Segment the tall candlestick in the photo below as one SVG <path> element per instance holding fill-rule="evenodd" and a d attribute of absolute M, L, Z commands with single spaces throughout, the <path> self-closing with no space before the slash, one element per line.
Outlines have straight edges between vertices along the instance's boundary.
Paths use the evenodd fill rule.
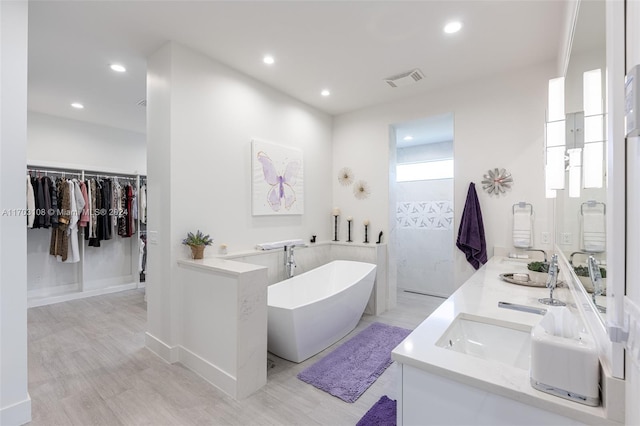
<path fill-rule="evenodd" d="M 365 236 L 364 243 L 369 243 L 368 238 L 368 221 L 365 221 L 364 228 L 365 226 Z"/>
<path fill-rule="evenodd" d="M 338 215 L 334 215 L 334 240 L 332 240 L 338 242 L 337 235 L 338 219 Z"/>
<path fill-rule="evenodd" d="M 348 237 L 347 242 L 352 242 L 351 237 L 351 229 L 352 217 L 348 217 L 347 222 L 348 220 Z"/>

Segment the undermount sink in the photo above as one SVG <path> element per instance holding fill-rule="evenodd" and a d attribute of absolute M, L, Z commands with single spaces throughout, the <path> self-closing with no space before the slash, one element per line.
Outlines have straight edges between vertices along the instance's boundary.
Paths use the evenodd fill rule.
<path fill-rule="evenodd" d="M 463 313 L 457 316 L 442 336 L 435 344 L 439 347 L 476 357 L 509 365 L 525 370 L 529 370 L 529 363 L 531 340 L 531 330 L 527 326 Z"/>

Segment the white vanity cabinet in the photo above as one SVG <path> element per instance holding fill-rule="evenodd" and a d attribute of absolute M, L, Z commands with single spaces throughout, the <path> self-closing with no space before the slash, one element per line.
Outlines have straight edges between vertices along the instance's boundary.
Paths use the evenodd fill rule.
<path fill-rule="evenodd" d="M 528 359 L 529 347 L 518 341 L 518 335 L 525 336 L 543 318 L 537 314 L 497 307 L 500 301 L 537 308 L 547 308 L 537 300 L 549 296 L 546 288 L 526 287 L 508 283 L 498 278 L 501 273 L 526 272 L 526 261 L 494 257 L 476 273 L 392 351 L 392 359 L 399 363 L 398 425 L 483 424 L 499 425 L 534 424 L 575 425 L 579 424 L 616 425 L 621 424 L 607 418 L 606 411 L 602 406 L 591 407 L 536 390 L 531 386 L 528 365 L 522 358 Z M 495 346 L 493 353 L 487 345 L 484 352 L 457 346 L 459 333 L 478 333 L 480 342 Z M 565 286 L 554 291 L 554 296 L 566 302 L 571 309 L 575 309 L 571 291 Z M 456 327 L 465 321 L 481 324 L 481 328 L 458 331 Z M 503 352 L 514 352 L 518 357 L 500 357 Z"/>

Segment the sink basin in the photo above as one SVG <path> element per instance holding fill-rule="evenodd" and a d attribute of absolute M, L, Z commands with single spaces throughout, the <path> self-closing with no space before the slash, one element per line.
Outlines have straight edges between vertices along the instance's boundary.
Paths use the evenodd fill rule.
<path fill-rule="evenodd" d="M 509 365 L 525 370 L 529 370 L 529 362 L 531 341 L 530 330 L 527 326 L 466 314 L 459 314 L 454 320 L 450 326 L 436 343 L 436 345 L 446 349 L 476 357 Z"/>

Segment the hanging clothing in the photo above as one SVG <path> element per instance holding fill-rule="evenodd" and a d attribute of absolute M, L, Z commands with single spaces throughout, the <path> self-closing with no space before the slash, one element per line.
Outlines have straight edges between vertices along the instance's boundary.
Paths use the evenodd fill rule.
<path fill-rule="evenodd" d="M 97 185 L 95 179 L 90 179 L 91 197 L 90 203 L 91 209 L 90 214 L 91 222 L 90 233 L 88 238 L 90 241 L 97 238 L 97 194 Z"/>
<path fill-rule="evenodd" d="M 34 221 L 33 228 L 40 228 L 44 227 L 44 214 L 46 207 L 44 197 L 44 190 L 41 179 L 32 176 L 31 181 L 34 192 L 35 210 L 35 216 Z"/>
<path fill-rule="evenodd" d="M 62 256 L 57 256 L 57 260 L 66 263 L 76 263 L 80 260 L 77 234 L 78 230 L 79 213 L 75 188 L 75 184 L 72 180 L 67 181 L 69 194 L 70 210 L 69 224 L 66 231 L 69 246 L 68 249 L 68 254 L 66 259 L 62 259 Z"/>
<path fill-rule="evenodd" d="M 146 216 L 147 203 L 146 194 L 146 185 L 143 184 L 140 188 L 139 192 L 140 208 L 139 210 L 140 222 L 146 224 L 147 217 Z"/>
<path fill-rule="evenodd" d="M 131 185 L 129 185 L 128 194 L 127 193 L 128 199 L 128 207 L 129 229 L 129 236 L 132 236 L 136 231 L 137 208 L 136 189 Z"/>
<path fill-rule="evenodd" d="M 481 209 L 473 181 L 469 186 L 467 197 L 463 212 L 458 234 L 456 245 L 460 250 L 464 252 L 467 260 L 475 269 L 479 269 L 480 265 L 487 262 L 487 257 L 485 237 Z"/>
<path fill-rule="evenodd" d="M 89 223 L 90 219 L 89 210 L 89 205 L 87 187 L 85 182 L 79 182 L 80 193 L 82 198 L 82 206 L 80 218 L 78 225 L 80 227 L 86 227 Z"/>
<path fill-rule="evenodd" d="M 31 180 L 31 176 L 27 175 L 26 189 L 27 209 L 27 228 L 33 228 L 34 223 L 35 219 L 35 196 L 33 186 Z"/>
<path fill-rule="evenodd" d="M 70 221 L 70 215 L 71 203 L 69 189 L 66 179 L 61 178 L 56 182 L 57 192 L 57 196 L 60 201 L 60 208 L 58 220 L 59 223 L 57 228 L 53 229 L 51 236 L 50 250 L 50 254 L 54 256 L 60 256 L 62 261 L 66 260 L 68 256 L 68 236 L 67 231 Z"/>
<path fill-rule="evenodd" d="M 143 273 L 145 269 L 146 253 L 146 245 L 144 237 L 140 237 L 139 242 L 139 256 L 138 269 L 140 273 Z"/>
<path fill-rule="evenodd" d="M 115 230 L 115 233 L 119 235 L 118 228 L 118 221 L 122 216 L 122 203 L 121 194 L 122 188 L 117 178 L 115 178 L 112 183 L 112 206 L 113 210 L 112 221 L 112 226 Z"/>
<path fill-rule="evenodd" d="M 44 204 L 44 208 L 42 212 L 43 213 L 44 221 L 43 228 L 51 228 L 51 210 L 50 187 L 51 183 L 50 179 L 46 178 L 41 178 L 41 185 L 43 186 Z"/>
<path fill-rule="evenodd" d="M 49 221 L 52 228 L 57 228 L 59 223 L 58 216 L 58 211 L 59 207 L 57 193 L 57 189 L 54 181 L 47 177 L 42 178 L 47 182 L 46 185 L 48 187 L 49 193 L 50 208 L 47 213 L 49 217 Z"/>
<path fill-rule="evenodd" d="M 92 204 L 95 199 L 95 206 L 92 218 L 94 228 L 93 229 L 94 234 L 89 239 L 89 247 L 100 247 L 100 242 L 103 238 L 104 216 L 102 212 L 102 185 L 101 181 L 96 179 L 97 180 L 91 180 L 92 190 Z"/>

